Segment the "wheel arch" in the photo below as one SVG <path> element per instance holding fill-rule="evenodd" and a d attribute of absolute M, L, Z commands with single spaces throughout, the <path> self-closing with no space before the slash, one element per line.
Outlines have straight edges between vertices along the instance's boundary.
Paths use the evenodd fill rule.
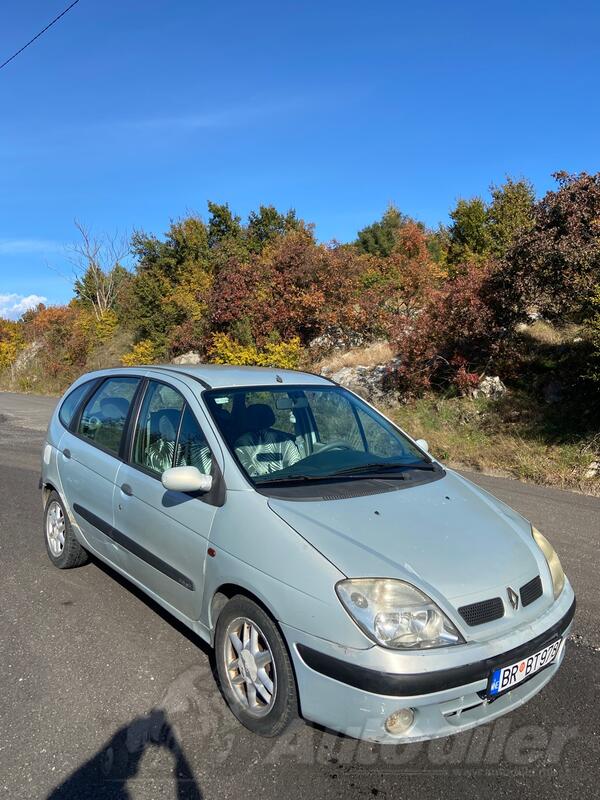
<path fill-rule="evenodd" d="M 42 499 L 43 507 L 45 508 L 50 495 L 53 491 L 57 493 L 60 498 L 60 493 L 56 487 L 53 483 L 48 481 L 44 481 L 41 485 L 42 495 Z"/>
<path fill-rule="evenodd" d="M 253 591 L 237 583 L 230 582 L 221 584 L 213 593 L 209 607 L 209 624 L 211 631 L 211 637 L 214 645 L 214 635 L 219 615 L 229 600 L 236 595 L 243 595 L 257 604 L 270 616 L 276 626 L 280 628 L 277 616 L 274 611 L 264 599 Z"/>

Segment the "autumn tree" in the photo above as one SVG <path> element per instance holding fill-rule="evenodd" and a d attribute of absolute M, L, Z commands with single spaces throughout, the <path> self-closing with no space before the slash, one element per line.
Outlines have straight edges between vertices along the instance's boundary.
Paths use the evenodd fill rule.
<path fill-rule="evenodd" d="M 359 300 L 366 312 L 364 324 L 371 328 L 372 332 L 384 335 L 392 328 L 398 315 L 414 316 L 423 308 L 431 291 L 435 288 L 442 275 L 439 265 L 432 256 L 427 234 L 422 227 L 411 221 L 405 223 L 397 233 L 396 247 L 387 258 L 371 258 L 365 263 L 360 275 L 361 290 Z"/>
<path fill-rule="evenodd" d="M 136 337 L 141 340 L 150 340 L 160 348 L 168 348 L 170 339 L 177 335 L 183 325 L 188 325 L 190 337 L 199 339 L 202 332 L 202 325 L 207 308 L 207 298 L 213 281 L 213 271 L 210 255 L 210 241 L 208 227 L 199 217 L 191 216 L 171 224 L 164 240 L 140 231 L 134 233 L 131 244 L 133 254 L 136 258 L 136 272 L 133 285 L 131 315 Z"/>
<path fill-rule="evenodd" d="M 318 244 L 309 228 L 294 229 L 275 239 L 258 254 L 254 253 L 245 258 L 232 258 L 216 276 L 211 303 L 211 319 L 215 330 L 229 333 L 248 344 L 254 343 L 261 345 L 273 335 L 286 339 L 297 336 L 304 344 L 331 325 L 351 327 L 357 323 L 362 313 L 358 301 L 358 274 L 361 268 L 361 257 L 354 249 Z"/>
<path fill-rule="evenodd" d="M 137 340 L 153 342 L 157 350 L 172 355 L 191 349 L 204 349 L 211 324 L 231 332 L 240 340 L 248 340 L 273 326 L 269 322 L 270 309 L 255 299 L 263 281 L 273 280 L 272 292 L 278 291 L 282 304 L 286 287 L 277 288 L 277 270 L 269 271 L 265 263 L 260 261 L 262 251 L 276 245 L 278 240 L 295 231 L 306 236 L 314 243 L 311 231 L 298 219 L 293 211 L 282 214 L 272 206 L 261 206 L 257 212 L 251 212 L 246 225 L 227 205 L 209 202 L 207 223 L 197 216 L 191 216 L 171 225 L 164 240 L 138 232 L 133 236 L 132 247 L 137 263 L 133 292 L 132 313 Z M 258 318 L 261 314 L 266 318 L 259 324 Z M 212 290 L 216 279 L 218 288 Z"/>
<path fill-rule="evenodd" d="M 460 380 L 463 386 L 471 375 L 475 378 L 503 360 L 503 366 L 510 362 L 513 343 L 513 332 L 504 315 L 502 306 L 498 305 L 496 275 L 498 267 L 493 261 L 483 264 L 472 262 L 464 265 L 462 270 L 431 291 L 420 314 L 415 317 L 397 315 L 391 338 L 401 356 L 401 362 L 392 377 L 396 387 L 405 397 L 417 395 L 431 388 L 441 389 Z"/>
<path fill-rule="evenodd" d="M 594 175 L 560 172 L 554 175 L 559 188 L 548 192 L 534 207 L 532 225 L 519 236 L 507 256 L 509 278 L 516 303 L 537 307 L 543 314 L 556 319 L 568 318 L 581 321 L 589 312 L 591 301 L 600 285 L 600 172 Z"/>

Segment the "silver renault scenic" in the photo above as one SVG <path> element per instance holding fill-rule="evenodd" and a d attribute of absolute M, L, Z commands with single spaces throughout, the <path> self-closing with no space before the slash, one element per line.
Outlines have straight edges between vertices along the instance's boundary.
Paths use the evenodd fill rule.
<path fill-rule="evenodd" d="M 409 742 L 453 734 L 490 721 L 526 702 L 549 682 L 561 664 L 575 609 L 574 593 L 548 540 L 519 514 L 429 456 L 424 440 L 414 441 L 364 400 L 325 378 L 293 371 L 219 366 L 168 366 L 99 371 L 82 376 L 66 393 L 49 424 L 42 460 L 45 541 L 50 559 L 59 569 L 82 565 L 90 553 L 109 564 L 214 647 L 221 689 L 235 717 L 250 730 L 267 737 L 280 734 L 295 714 L 350 736 L 383 743 Z"/>

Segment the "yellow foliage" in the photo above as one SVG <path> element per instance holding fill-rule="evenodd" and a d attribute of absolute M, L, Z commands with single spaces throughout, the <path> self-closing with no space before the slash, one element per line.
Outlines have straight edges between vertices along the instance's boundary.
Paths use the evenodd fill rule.
<path fill-rule="evenodd" d="M 114 333 L 118 325 L 118 319 L 116 313 L 110 309 L 98 320 L 96 322 L 96 335 L 99 341 L 103 342 L 109 339 Z"/>
<path fill-rule="evenodd" d="M 156 352 L 154 343 L 147 339 L 141 341 L 134 345 L 131 351 L 122 356 L 121 363 L 124 366 L 135 366 L 149 364 L 153 363 L 156 357 Z"/>
<path fill-rule="evenodd" d="M 24 345 L 20 327 L 16 323 L 6 320 L 0 320 L 0 372 L 13 364 L 19 352 Z"/>
<path fill-rule="evenodd" d="M 299 337 L 295 337 L 286 342 L 268 343 L 260 355 L 260 365 L 264 366 L 277 367 L 289 369 L 298 369 L 302 359 L 303 352 Z"/>
<path fill-rule="evenodd" d="M 77 318 L 76 326 L 82 334 L 84 338 L 89 344 L 91 349 L 100 342 L 104 342 L 112 336 L 116 329 L 118 324 L 118 320 L 116 314 L 111 310 L 107 311 L 99 320 L 92 311 L 86 310 L 81 310 Z"/>
<path fill-rule="evenodd" d="M 299 338 L 296 337 L 286 342 L 276 342 L 268 343 L 262 350 L 253 345 L 242 345 L 227 334 L 223 333 L 214 333 L 212 339 L 212 344 L 209 355 L 213 363 L 243 366 L 251 365 L 275 367 L 290 369 L 297 369 L 300 365 L 303 353 Z"/>
<path fill-rule="evenodd" d="M 179 282 L 172 292 L 165 300 L 172 302 L 185 312 L 186 316 L 196 321 L 200 321 L 207 311 L 207 300 L 212 284 L 212 277 L 203 269 L 191 265 L 183 274 Z"/>

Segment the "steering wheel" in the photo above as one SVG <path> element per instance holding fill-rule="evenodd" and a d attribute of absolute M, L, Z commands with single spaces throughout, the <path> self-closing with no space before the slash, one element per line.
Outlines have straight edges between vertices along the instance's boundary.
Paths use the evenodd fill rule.
<path fill-rule="evenodd" d="M 330 442 L 322 446 L 317 452 L 317 454 L 328 452 L 332 450 L 350 450 L 354 449 L 352 445 L 348 442 L 342 439 L 338 439 Z"/>

